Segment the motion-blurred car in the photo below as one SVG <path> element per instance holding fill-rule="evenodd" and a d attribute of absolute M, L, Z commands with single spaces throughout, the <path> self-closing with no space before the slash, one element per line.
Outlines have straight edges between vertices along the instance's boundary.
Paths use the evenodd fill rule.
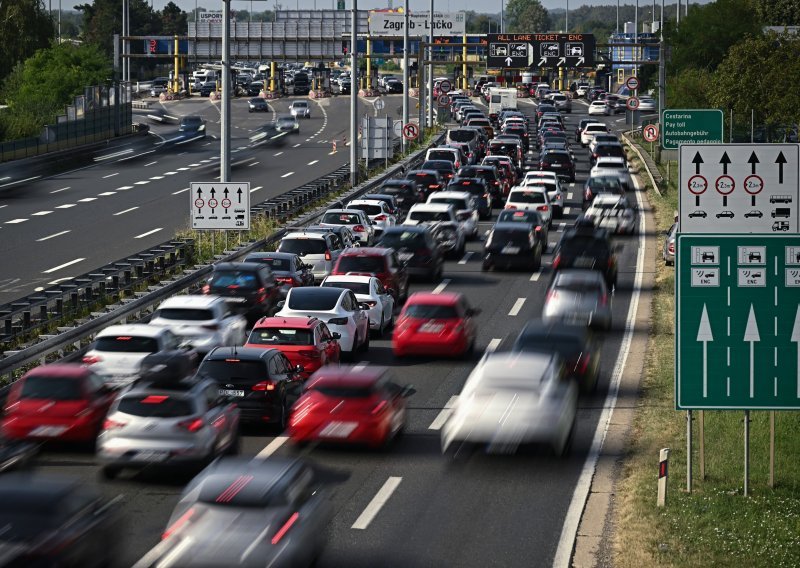
<path fill-rule="evenodd" d="M 534 210 L 526 210 L 504 209 L 498 214 L 497 223 L 516 223 L 529 224 L 539 235 L 545 249 L 547 248 L 549 241 L 549 229 L 547 224 L 539 212 Z"/>
<path fill-rule="evenodd" d="M 358 243 L 363 246 L 371 246 L 375 238 L 375 233 L 373 225 L 366 213 L 358 209 L 328 209 L 323 216 L 319 224 L 320 227 L 325 227 L 346 226 L 352 231 L 355 238 Z"/>
<path fill-rule="evenodd" d="M 178 131 L 186 136 L 197 137 L 206 137 L 206 122 L 202 117 L 194 115 L 184 116 L 180 121 Z"/>
<path fill-rule="evenodd" d="M 291 116 L 300 118 L 304 118 L 308 119 L 311 118 L 311 111 L 309 101 L 295 100 L 290 105 L 289 109 Z"/>
<path fill-rule="evenodd" d="M 610 194 L 618 196 L 624 196 L 626 192 L 623 184 L 617 172 L 606 172 L 608 173 L 591 176 L 585 182 L 582 206 L 584 210 L 590 206 L 596 196 L 603 194 Z"/>
<path fill-rule="evenodd" d="M 298 255 L 304 263 L 310 265 L 313 277 L 315 282 L 321 282 L 324 277 L 330 274 L 340 253 L 344 250 L 344 245 L 338 235 L 332 232 L 307 232 L 291 232 L 284 236 L 278 246 L 277 251 L 283 253 Z"/>
<path fill-rule="evenodd" d="M 455 175 L 457 168 L 453 162 L 441 159 L 433 159 L 431 160 L 427 160 L 421 164 L 420 168 L 424 170 L 434 170 L 439 172 L 445 184 L 447 184 Z"/>
<path fill-rule="evenodd" d="M 441 279 L 444 265 L 444 256 L 431 229 L 425 226 L 403 226 L 394 227 L 385 231 L 376 246 L 394 249 L 397 253 L 398 259 L 406 264 L 406 271 L 410 277 L 417 277 L 430 281 L 437 281 Z"/>
<path fill-rule="evenodd" d="M 460 258 L 464 253 L 466 238 L 462 225 L 458 220 L 453 206 L 448 204 L 414 204 L 402 225 L 415 226 L 425 225 L 430 226 L 436 235 L 438 244 L 444 253 Z"/>
<path fill-rule="evenodd" d="M 249 254 L 245 258 L 245 262 L 262 263 L 269 265 L 276 282 L 284 289 L 299 286 L 310 286 L 314 285 L 314 276 L 312 272 L 312 266 L 304 263 L 302 259 L 296 254 L 283 252 L 254 252 Z"/>
<path fill-rule="evenodd" d="M 281 295 L 280 288 L 276 282 L 270 267 L 263 263 L 237 262 L 221 262 L 213 265 L 212 273 L 207 282 L 202 289 L 203 294 L 210 294 L 223 297 L 231 306 L 234 310 L 244 315 L 250 325 L 261 317 L 272 314 Z"/>
<path fill-rule="evenodd" d="M 383 231 L 390 227 L 394 226 L 397 222 L 396 216 L 390 210 L 389 206 L 384 202 L 380 200 L 359 199 L 351 201 L 346 205 L 346 209 L 357 209 L 363 211 L 369 218 L 373 226 L 375 238 L 379 238 Z"/>
<path fill-rule="evenodd" d="M 395 357 L 402 357 L 410 355 L 447 356 L 460 356 L 473 350 L 477 333 L 474 319 L 481 311 L 470 307 L 465 296 L 459 293 L 446 293 L 435 294 L 427 292 L 416 292 L 409 297 L 396 322 L 392 340 L 392 346 Z"/>
<path fill-rule="evenodd" d="M 407 172 L 406 179 L 415 182 L 420 193 L 423 201 L 432 193 L 440 190 L 444 188 L 447 182 L 437 170 L 412 170 Z"/>
<path fill-rule="evenodd" d="M 465 237 L 473 239 L 477 238 L 479 217 L 477 200 L 473 197 L 471 193 L 462 191 L 439 191 L 428 197 L 427 204 L 438 204 L 449 205 L 454 208 L 457 220 L 461 227 Z"/>
<path fill-rule="evenodd" d="M 254 97 L 249 99 L 248 104 L 248 111 L 252 113 L 253 112 L 269 112 L 270 108 L 268 103 L 265 98 L 259 97 Z M 262 86 L 261 83 L 258 83 L 259 92 Z"/>
<path fill-rule="evenodd" d="M 591 116 L 596 115 L 607 116 L 611 114 L 609 108 L 604 101 L 599 100 L 595 100 L 590 103 L 588 110 L 588 114 Z"/>
<path fill-rule="evenodd" d="M 414 392 L 412 387 L 398 385 L 389 368 L 374 366 L 358 366 L 356 367 L 326 368 L 318 371 L 309 379 L 302 395 L 293 408 L 288 430 L 291 441 L 296 444 L 303 444 L 312 441 L 341 444 L 361 444 L 376 448 L 385 447 L 402 431 L 406 423 L 406 399 Z"/>
<path fill-rule="evenodd" d="M 415 181 L 406 179 L 391 179 L 383 182 L 381 186 L 377 191 L 382 194 L 393 195 L 396 199 L 399 207 L 405 214 L 415 204 L 424 201 L 420 190 L 419 190 Z"/>
<path fill-rule="evenodd" d="M 515 451 L 521 446 L 532 444 L 544 444 L 559 456 L 568 452 L 573 435 L 577 411 L 578 389 L 575 381 L 566 379 L 563 362 L 557 355 L 550 353 L 491 353 L 482 359 L 468 377 L 441 431 L 441 446 L 443 452 L 455 457 L 468 454 L 477 447 L 493 453 L 506 453 Z"/>
<path fill-rule="evenodd" d="M 590 207 L 585 211 L 584 216 L 587 219 L 591 219 L 595 226 L 607 230 L 611 233 L 632 235 L 637 225 L 637 210 L 629 204 L 626 197 L 609 194 L 601 194 L 596 197 Z"/>
<path fill-rule="evenodd" d="M 192 376 L 193 367 L 184 355 L 159 355 L 152 356 L 142 377 L 116 399 L 109 412 L 97 441 L 97 458 L 102 466 L 102 476 L 112 480 L 124 468 L 142 469 L 162 466 L 200 468 L 226 452 L 238 452 L 239 442 L 238 428 L 239 410 L 215 382 L 202 372 Z"/>
<path fill-rule="evenodd" d="M 676 250 L 677 223 L 673 223 L 673 225 L 666 231 L 664 244 L 662 252 L 662 257 L 666 266 L 674 265 L 675 262 Z"/>
<path fill-rule="evenodd" d="M 606 230 L 595 228 L 591 220 L 579 220 L 575 227 L 564 232 L 555 252 L 552 266 L 554 271 L 571 268 L 591 269 L 598 271 L 603 274 L 607 285 L 612 288 L 616 286 L 618 270 L 615 248 L 610 242 Z"/>
<path fill-rule="evenodd" d="M 333 511 L 329 497 L 315 477 L 314 469 L 304 461 L 273 456 L 268 460 L 253 460 L 249 458 L 224 458 L 213 463 L 192 480 L 185 489 L 169 520 L 160 544 L 156 547 L 150 566 L 198 567 L 202 566 L 255 568 L 259 567 L 287 568 L 312 565 L 321 552 Z"/>
<path fill-rule="evenodd" d="M 568 269 L 557 271 L 548 289 L 544 305 L 542 318 L 547 322 L 558 321 L 608 330 L 611 326 L 612 316 L 610 295 L 602 274 L 598 271 L 587 269 Z"/>
<path fill-rule="evenodd" d="M 518 223 L 498 223 L 493 226 L 484 244 L 482 270 L 505 268 L 523 268 L 535 271 L 540 270 L 542 255 L 547 244 L 542 242 L 535 228 L 531 225 Z"/>
<path fill-rule="evenodd" d="M 471 178 L 457 176 L 448 184 L 446 192 L 463 192 L 467 193 L 474 199 L 480 220 L 486 220 L 490 218 L 493 204 L 493 197 L 487 186 L 486 182 L 483 178 L 477 177 Z M 429 199 L 437 197 L 437 195 L 432 195 Z"/>
<path fill-rule="evenodd" d="M 12 440 L 48 440 L 93 442 L 102 428 L 103 421 L 116 393 L 103 379 L 90 368 L 76 364 L 52 364 L 37 367 L 29 371 L 12 385 L 5 407 L 2 423 L 3 437 Z"/>
<path fill-rule="evenodd" d="M 369 306 L 367 313 L 369 317 L 370 329 L 379 337 L 383 336 L 385 331 L 392 328 L 394 324 L 394 315 L 395 299 L 384 286 L 379 279 L 374 276 L 346 274 L 348 275 L 332 275 L 327 277 L 320 286 L 327 287 L 346 288 L 354 292 L 358 301 Z"/>
<path fill-rule="evenodd" d="M 284 132 L 290 134 L 296 134 L 300 132 L 300 126 L 299 122 L 295 116 L 280 116 L 276 118 L 275 126 L 279 132 Z"/>

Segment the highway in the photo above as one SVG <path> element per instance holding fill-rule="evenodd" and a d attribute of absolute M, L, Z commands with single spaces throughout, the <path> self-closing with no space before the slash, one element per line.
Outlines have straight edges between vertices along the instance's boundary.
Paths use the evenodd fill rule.
<path fill-rule="evenodd" d="M 57 283 L 169 240 L 179 230 L 188 227 L 189 185 L 193 182 L 212 181 L 218 177 L 220 118 L 219 105 L 205 98 L 154 104 L 171 116 L 200 115 L 207 120 L 207 138 L 179 146 L 157 147 L 159 141 L 174 138 L 178 125 L 154 125 L 149 140 L 123 140 L 110 146 L 103 160 L 93 165 L 32 182 L 25 186 L 4 191 L 0 196 L 0 256 L 4 259 L 0 281 L 0 304 L 10 302 L 43 287 Z M 251 185 L 251 202 L 255 204 L 290 190 L 332 171 L 349 161 L 349 151 L 341 142 L 349 135 L 349 97 L 337 97 L 312 101 L 312 118 L 302 121 L 299 135 L 287 136 L 284 146 L 277 148 L 246 149 L 252 130 L 272 121 L 275 114 L 287 114 L 292 97 L 271 102 L 271 113 L 248 113 L 246 97 L 232 103 L 232 162 L 245 162 L 232 168 L 232 181 L 248 181 Z M 403 98 L 396 95 L 387 97 L 386 110 L 394 115 Z M 362 100 L 361 113 L 373 113 L 372 103 Z M 339 140 L 338 151 L 332 154 L 332 139 Z"/>
<path fill-rule="evenodd" d="M 325 469 L 335 486 L 333 497 L 336 513 L 328 532 L 328 544 L 318 565 L 324 567 L 431 567 L 550 566 L 556 558 L 566 518 L 572 522 L 583 504 L 572 501 L 577 487 L 588 482 L 584 466 L 609 405 L 615 400 L 618 375 L 625 361 L 632 331 L 629 321 L 636 306 L 646 243 L 652 254 L 651 219 L 641 215 L 639 235 L 618 238 L 619 280 L 613 300 L 613 329 L 603 335 L 601 381 L 597 393 L 581 398 L 573 453 L 564 460 L 537 453 L 509 456 L 475 454 L 463 463 L 452 463 L 441 455 L 438 429 L 481 352 L 505 349 L 528 320 L 540 316 L 551 269 L 553 244 L 581 212 L 581 188 L 589 170 L 588 151 L 577 146 L 578 182 L 569 185 L 564 219 L 554 221 L 541 273 L 480 271 L 480 241 L 469 243 L 464 258 L 447 262 L 443 280 L 437 284 L 414 284 L 411 289 L 465 292 L 472 306 L 480 309 L 476 354 L 471 360 L 393 359 L 389 338 L 374 339 L 362 363 L 392 366 L 400 383 L 413 384 L 417 392 L 410 398 L 407 432 L 384 452 L 311 448 L 301 453 Z M 116 257 L 164 240 L 172 229 L 185 223 L 185 194 L 170 195 L 194 179 L 194 169 L 88 203 L 61 224 L 59 214 L 45 215 L 46 226 L 33 213 L 61 202 L 76 203 L 79 195 L 99 194 L 100 181 L 90 193 L 77 188 L 79 182 L 50 180 L 37 187 L 35 207 L 21 196 L 3 215 L 3 232 L 19 228 L 12 244 L 4 238 L 4 258 L 26 251 L 25 269 L 6 271 L 7 275 L 31 274 L 66 259 L 88 257 L 83 261 L 46 277 L 52 279 L 98 265 L 98 258 Z M 123 566 L 131 566 L 158 542 L 186 479 L 155 470 L 123 475 L 115 481 L 102 481 L 92 453 L 71 448 L 49 448 L 37 459 L 38 469 L 48 473 L 74 475 L 111 497 L 121 495 L 125 521 Z M 260 197 L 276 194 L 314 174 L 315 168 L 298 165 L 316 159 L 341 164 L 347 156 L 322 157 L 331 150 L 321 142 L 344 130 L 346 113 L 332 111 L 345 103 L 330 100 L 328 127 L 280 160 L 271 155 L 252 172 L 236 172 L 233 177 L 264 186 Z M 96 180 L 117 171 L 112 187 L 161 175 L 189 159 L 185 156 L 172 156 L 162 163 L 124 167 L 109 163 L 78 175 Z M 298 455 L 278 432 L 265 429 L 245 428 L 241 453 L 252 456 Z M 68 230 L 79 233 L 41 245 L 34 243 L 41 233 Z M 565 116 L 569 134 L 587 107 L 578 101 L 574 113 Z M 194 164 L 211 155 L 211 146 L 190 151 Z M 278 183 L 279 173 L 294 170 L 291 182 Z M 161 233 L 135 240 L 136 235 L 161 226 Z M 48 193 L 58 185 L 74 186 L 63 195 Z M 320 118 L 314 118 L 302 134 L 321 128 Z M 634 200 L 644 212 L 644 198 L 638 187 Z M 28 222 L 8 225 L 6 219 L 27 217 Z M 529 102 L 519 104 L 525 113 L 535 109 Z M 127 207 L 140 207 L 130 213 L 113 215 Z M 492 224 L 484 221 L 481 234 Z"/>

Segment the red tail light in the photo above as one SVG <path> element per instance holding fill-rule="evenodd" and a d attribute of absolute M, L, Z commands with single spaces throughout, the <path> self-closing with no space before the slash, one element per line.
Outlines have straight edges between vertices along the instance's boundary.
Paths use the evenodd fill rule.
<path fill-rule="evenodd" d="M 189 520 L 193 515 L 195 511 L 195 508 L 191 508 L 178 519 L 169 527 L 166 530 L 162 535 L 162 540 L 166 539 L 173 534 L 189 521 Z"/>
<path fill-rule="evenodd" d="M 668 246 L 668 250 L 670 253 L 674 253 L 675 252 L 675 248 L 674 243 L 670 243 Z"/>
<path fill-rule="evenodd" d="M 116 421 L 111 419 L 107 419 L 104 421 L 103 428 L 105 430 L 112 430 L 125 427 L 127 423 Z"/>
<path fill-rule="evenodd" d="M 325 253 L 325 260 L 328 261 L 332 260 L 332 258 L 330 250 L 326 250 Z"/>
<path fill-rule="evenodd" d="M 275 277 L 276 281 L 282 284 L 294 285 L 295 281 L 293 277 L 290 277 L 283 276 L 279 277 Z"/>
<path fill-rule="evenodd" d="M 538 225 L 535 227 L 535 231 L 537 232 L 541 232 L 542 228 L 542 227 Z"/>
<path fill-rule="evenodd" d="M 387 406 L 387 402 L 385 400 L 381 400 L 371 411 L 371 415 L 375 415 L 379 413 L 384 410 Z"/>
<path fill-rule="evenodd" d="M 272 545 L 277 545 L 280 541 L 286 534 L 296 522 L 299 517 L 299 513 L 296 512 L 291 515 L 280 529 L 276 533 L 271 540 Z"/>
<path fill-rule="evenodd" d="M 257 391 L 261 392 L 266 391 L 271 391 L 275 389 L 275 384 L 271 381 L 263 381 L 258 383 L 257 383 L 251 387 L 251 391 Z"/>
<path fill-rule="evenodd" d="M 209 284 L 205 284 L 202 288 L 202 293 L 205 294 L 209 294 L 210 292 L 210 286 Z"/>
<path fill-rule="evenodd" d="M 202 429 L 205 424 L 201 418 L 192 418 L 178 423 L 177 426 L 188 431 L 189 432 L 194 433 Z"/>
<path fill-rule="evenodd" d="M 590 357 L 588 354 L 584 357 L 582 357 L 579 371 L 582 375 L 583 374 L 588 370 L 588 368 L 590 361 Z"/>
<path fill-rule="evenodd" d="M 82 358 L 82 362 L 87 365 L 90 365 L 98 363 L 102 361 L 102 357 L 101 357 L 97 355 L 91 355 L 89 356 L 85 356 Z"/>
<path fill-rule="evenodd" d="M 553 261 L 553 269 L 557 269 L 560 264 L 561 261 L 560 254 L 558 256 L 557 254 Z"/>
<path fill-rule="evenodd" d="M 362 225 L 355 225 L 353 228 L 354 231 L 357 232 L 361 233 L 366 231 L 365 227 Z"/>
<path fill-rule="evenodd" d="M 383 214 L 380 214 L 373 219 L 376 221 L 385 221 L 387 218 L 387 216 Z"/>
<path fill-rule="evenodd" d="M 545 212 L 549 210 L 549 207 L 546 205 L 542 206 L 537 207 L 537 210 L 540 211 L 545 211 Z"/>

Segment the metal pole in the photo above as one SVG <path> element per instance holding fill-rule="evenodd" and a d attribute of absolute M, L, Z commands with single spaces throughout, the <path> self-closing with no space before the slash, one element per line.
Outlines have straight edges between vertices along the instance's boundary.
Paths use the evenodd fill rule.
<path fill-rule="evenodd" d="M 733 139 L 732 141 L 733 135 L 733 110 L 731 107 L 730 111 L 730 115 L 729 134 L 729 143 L 733 143 Z"/>
<path fill-rule="evenodd" d="M 686 417 L 687 423 L 686 429 L 687 439 L 687 485 L 686 489 L 687 493 L 692 493 L 692 411 L 688 409 Z"/>
<path fill-rule="evenodd" d="M 568 15 L 569 9 L 569 5 L 568 0 L 566 0 L 565 21 L 565 33 L 569 33 Z"/>
<path fill-rule="evenodd" d="M 433 117 L 434 113 L 433 88 L 433 60 L 434 46 L 433 48 L 434 38 L 433 24 L 434 22 L 434 0 L 430 0 L 429 23 L 429 40 L 428 55 L 430 63 L 428 70 L 429 75 L 428 76 L 428 126 L 433 127 L 434 121 Z M 425 132 L 422 128 L 419 132 Z"/>
<path fill-rule="evenodd" d="M 775 477 L 774 479 L 775 468 L 775 411 L 770 411 L 770 445 L 769 468 L 769 480 L 768 484 L 770 488 L 774 488 L 775 484 Z"/>
<path fill-rule="evenodd" d="M 663 115 L 663 111 L 666 107 L 666 64 L 665 60 L 666 56 L 666 51 L 664 43 L 663 28 L 662 29 L 661 38 L 659 48 L 659 77 L 658 82 L 659 86 L 658 109 L 658 121 L 661 123 Z M 660 129 L 663 128 L 663 124 L 660 124 Z M 663 6 L 664 0 L 662 0 L 662 8 Z"/>
<path fill-rule="evenodd" d="M 126 82 L 130 83 L 131 79 L 131 60 L 127 57 L 130 53 L 130 47 L 129 40 L 125 39 L 123 43 L 124 47 L 124 57 L 127 61 L 126 68 L 126 77 L 125 75 Z M 130 36 L 130 0 L 125 0 L 126 24 L 124 34 L 126 37 Z"/>
<path fill-rule="evenodd" d="M 350 163 L 351 185 L 355 187 L 358 183 L 358 89 L 359 82 L 358 71 L 358 48 L 357 44 L 358 16 L 357 0 L 353 0 L 351 16 L 351 99 L 350 118 L 351 122 L 350 127 Z"/>
<path fill-rule="evenodd" d="M 704 481 L 706 477 L 705 474 L 705 455 L 704 432 L 704 411 L 700 409 L 699 414 L 700 414 L 699 421 L 699 440 L 700 446 L 699 450 L 700 466 L 700 475 L 701 481 Z"/>
<path fill-rule="evenodd" d="M 751 109 L 751 144 L 754 143 L 754 109 Z"/>
<path fill-rule="evenodd" d="M 231 135 L 230 112 L 230 0 L 223 0 L 223 26 L 222 49 L 222 83 L 221 116 L 220 161 L 220 183 L 228 183 L 230 179 L 230 153 Z"/>
<path fill-rule="evenodd" d="M 617 0 L 616 21 L 616 34 L 619 34 L 619 25 L 620 5 L 620 0 Z"/>
<path fill-rule="evenodd" d="M 61 29 L 61 25 L 62 11 L 61 0 L 59 0 L 59 7 L 58 28 L 58 41 L 60 45 L 62 40 Z"/>
<path fill-rule="evenodd" d="M 745 417 L 744 432 L 744 490 L 743 492 L 746 498 L 749 494 L 749 479 L 750 459 L 749 461 L 750 453 L 750 411 L 745 409 L 744 413 Z"/>
<path fill-rule="evenodd" d="M 638 37 L 639 33 L 638 20 L 639 4 L 639 0 L 636 0 L 635 14 L 634 23 L 635 27 L 634 38 L 634 44 L 632 52 L 634 56 L 634 61 L 639 61 L 640 59 L 638 55 L 639 48 L 638 47 Z M 634 69 L 633 74 L 638 77 L 638 65 L 634 63 Z"/>
<path fill-rule="evenodd" d="M 409 123 L 409 92 L 410 84 L 409 61 L 409 0 L 404 0 L 404 20 L 403 43 L 403 103 L 401 133 L 402 133 L 402 127 Z M 407 151 L 408 145 L 406 138 L 402 135 L 402 150 L 404 153 Z"/>
<path fill-rule="evenodd" d="M 504 18 L 504 14 L 505 0 L 501 0 L 500 24 L 500 33 L 505 33 Z"/>
<path fill-rule="evenodd" d="M 125 47 L 126 43 L 125 36 L 126 36 L 127 18 L 127 9 L 126 11 L 127 4 L 127 0 L 123 0 L 122 13 L 122 57 L 122 80 L 125 81 L 127 76 L 126 72 L 127 66 L 127 60 Z"/>
<path fill-rule="evenodd" d="M 677 9 L 676 25 L 677 27 L 680 23 L 681 9 L 681 0 L 677 0 Z"/>

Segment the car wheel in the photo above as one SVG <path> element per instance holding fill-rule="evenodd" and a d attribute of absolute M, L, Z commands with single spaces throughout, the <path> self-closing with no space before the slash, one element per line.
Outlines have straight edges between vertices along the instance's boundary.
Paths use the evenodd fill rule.
<path fill-rule="evenodd" d="M 541 269 L 542 253 L 541 248 L 536 256 L 533 269 L 536 272 L 540 271 Z"/>
<path fill-rule="evenodd" d="M 115 479 L 119 473 L 121 468 L 117 466 L 106 465 L 101 470 L 101 474 L 104 479 L 111 480 Z"/>
<path fill-rule="evenodd" d="M 375 331 L 375 335 L 378 339 L 384 335 L 385 327 L 385 320 L 383 315 L 382 314 L 379 326 Z"/>
<path fill-rule="evenodd" d="M 239 434 L 237 429 L 234 439 L 230 443 L 226 451 L 227 455 L 239 455 L 241 451 L 241 438 Z"/>
<path fill-rule="evenodd" d="M 481 270 L 485 272 L 490 270 L 491 266 L 489 263 L 485 262 L 483 262 L 481 268 Z"/>
<path fill-rule="evenodd" d="M 284 432 L 286 429 L 288 418 L 288 414 L 286 406 L 286 402 L 285 398 L 281 400 L 280 409 L 280 413 L 278 419 L 275 424 L 276 428 L 281 432 Z"/>
<path fill-rule="evenodd" d="M 362 352 L 366 352 L 369 350 L 370 342 L 370 335 L 368 331 L 365 335 L 365 339 L 360 349 Z"/>

